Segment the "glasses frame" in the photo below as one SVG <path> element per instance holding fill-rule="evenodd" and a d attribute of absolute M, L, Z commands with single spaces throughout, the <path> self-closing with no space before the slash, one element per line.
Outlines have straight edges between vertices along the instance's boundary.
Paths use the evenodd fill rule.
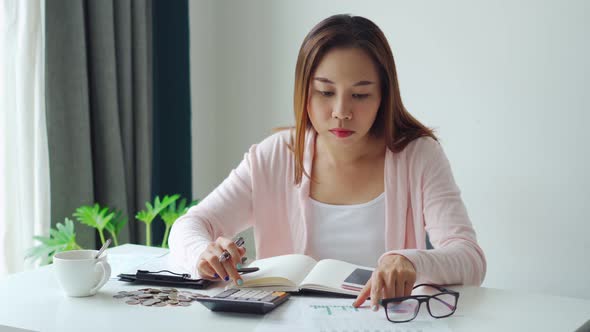
<path fill-rule="evenodd" d="M 420 310 L 422 303 L 426 302 L 428 313 L 433 317 L 437 319 L 442 318 L 448 317 L 454 314 L 456 310 L 458 304 L 459 296 L 459 292 L 455 291 L 442 287 L 438 285 L 430 284 L 420 284 L 413 287 L 413 289 L 420 287 L 426 286 L 434 288 L 441 292 L 431 295 L 415 295 L 403 297 L 399 297 L 383 299 L 380 302 L 383 307 L 385 311 L 386 317 L 390 322 L 397 323 L 401 323 L 408 322 L 414 320 L 417 316 Z M 390 319 L 387 310 L 387 304 L 394 302 L 401 302 L 409 299 L 414 299 L 418 301 L 418 309 L 415 311 L 414 316 L 410 319 L 402 321 Z M 446 315 L 442 316 L 437 316 L 433 315 L 430 309 L 429 300 L 439 295 L 451 295 L 455 297 L 455 304 L 452 312 Z"/>

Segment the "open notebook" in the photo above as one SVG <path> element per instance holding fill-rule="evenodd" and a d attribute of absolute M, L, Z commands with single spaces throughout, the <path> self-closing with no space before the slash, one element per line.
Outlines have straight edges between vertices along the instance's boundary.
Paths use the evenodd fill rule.
<path fill-rule="evenodd" d="M 240 288 L 250 288 L 252 287 L 294 292 L 305 290 L 352 295 L 358 295 L 361 291 L 352 289 L 346 289 L 342 287 L 344 280 L 351 275 L 351 273 L 357 269 L 374 271 L 374 268 L 360 266 L 342 261 L 330 259 L 325 259 L 318 261 L 306 255 L 294 254 L 290 254 L 257 260 L 248 265 L 250 267 L 258 267 L 260 271 L 242 275 L 244 283 Z"/>

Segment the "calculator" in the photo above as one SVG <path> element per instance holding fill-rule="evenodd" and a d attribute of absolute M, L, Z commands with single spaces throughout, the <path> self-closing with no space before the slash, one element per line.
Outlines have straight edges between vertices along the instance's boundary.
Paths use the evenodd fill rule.
<path fill-rule="evenodd" d="M 212 297 L 201 297 L 196 300 L 212 311 L 220 311 L 245 313 L 264 314 L 272 310 L 287 300 L 291 296 L 288 293 L 280 291 L 259 290 L 251 289 L 228 289 Z"/>

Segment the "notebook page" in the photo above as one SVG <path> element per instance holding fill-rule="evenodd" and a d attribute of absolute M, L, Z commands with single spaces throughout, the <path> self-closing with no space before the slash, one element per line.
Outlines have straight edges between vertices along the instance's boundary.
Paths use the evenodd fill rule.
<path fill-rule="evenodd" d="M 312 258 L 308 256 L 296 254 L 291 254 L 267 258 L 254 261 L 247 267 L 257 267 L 261 270 L 255 272 L 241 275 L 244 283 L 241 287 L 264 286 L 270 286 L 274 285 L 295 287 L 300 284 L 305 277 L 312 269 L 317 262 Z"/>
<path fill-rule="evenodd" d="M 305 288 L 317 290 L 322 290 L 354 295 L 358 294 L 360 292 L 348 290 L 341 288 L 342 283 L 355 269 L 360 268 L 373 271 L 375 268 L 361 266 L 342 261 L 330 259 L 325 259 L 318 262 L 309 273 L 305 279 L 301 282 L 301 288 Z"/>

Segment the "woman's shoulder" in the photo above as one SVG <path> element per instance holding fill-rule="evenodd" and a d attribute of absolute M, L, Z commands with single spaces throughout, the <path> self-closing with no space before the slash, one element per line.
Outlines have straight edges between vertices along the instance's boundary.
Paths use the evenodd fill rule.
<path fill-rule="evenodd" d="M 405 161 L 410 164 L 415 165 L 420 164 L 424 165 L 445 157 L 444 152 L 440 142 L 429 136 L 423 136 L 413 140 L 398 154 L 400 159 Z"/>
<path fill-rule="evenodd" d="M 277 166 L 288 163 L 292 154 L 290 148 L 289 148 L 291 140 L 290 135 L 290 130 L 281 130 L 268 136 L 259 142 L 251 146 L 249 153 L 251 161 L 256 163 L 259 166 Z"/>
<path fill-rule="evenodd" d="M 411 148 L 412 152 L 416 153 L 425 152 L 432 152 L 440 150 L 441 148 L 440 142 L 436 140 L 430 136 L 423 136 L 415 139 L 408 144 L 408 148 Z"/>
<path fill-rule="evenodd" d="M 292 181 L 291 177 L 293 160 L 293 154 L 289 147 L 291 139 L 289 130 L 281 130 L 270 135 L 257 143 L 252 145 L 247 154 L 247 158 L 250 169 L 250 173 L 253 179 L 258 183 L 257 187 L 269 189 L 268 185 L 275 184 L 282 186 L 285 181 Z"/>
<path fill-rule="evenodd" d="M 279 153 L 283 153 L 288 152 L 291 140 L 291 130 L 287 129 L 283 129 L 285 130 L 280 130 L 271 134 L 255 145 L 258 151 L 262 153 L 272 153 L 270 152 Z"/>

